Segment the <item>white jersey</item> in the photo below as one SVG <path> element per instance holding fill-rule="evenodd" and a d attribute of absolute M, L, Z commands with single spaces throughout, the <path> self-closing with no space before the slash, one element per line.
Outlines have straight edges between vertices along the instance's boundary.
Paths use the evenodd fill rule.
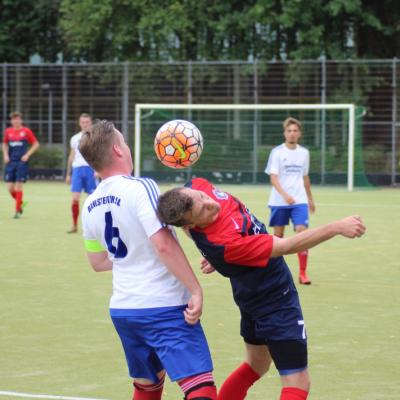
<path fill-rule="evenodd" d="M 73 169 L 74 168 L 84 166 L 88 166 L 88 164 L 84 158 L 83 157 L 79 150 L 79 144 L 82 136 L 82 132 L 79 132 L 72 136 L 70 140 L 70 147 L 73 151 L 74 149 L 75 155 L 72 164 Z"/>
<path fill-rule="evenodd" d="M 85 201 L 82 218 L 83 224 L 83 234 L 86 241 L 97 241 L 108 253 L 109 258 L 113 264 L 113 292 L 110 302 L 110 309 L 138 309 L 186 305 L 191 295 L 183 284 L 171 273 L 158 257 L 149 238 L 163 227 L 156 214 L 156 207 L 159 191 L 155 182 L 150 179 L 140 179 L 119 175 L 104 179 L 97 188 Z"/>
<path fill-rule="evenodd" d="M 281 144 L 273 149 L 270 154 L 266 168 L 265 173 L 270 175 L 274 174 L 278 176 L 279 182 L 283 189 L 291 196 L 295 199 L 296 204 L 307 204 L 308 202 L 304 184 L 304 176 L 307 176 L 309 172 L 309 151 L 305 148 L 299 145 L 297 145 L 295 149 L 289 149 L 285 144 Z M 276 189 L 273 186 L 272 188 L 268 204 L 270 206 L 288 206 L 288 204 Z"/>

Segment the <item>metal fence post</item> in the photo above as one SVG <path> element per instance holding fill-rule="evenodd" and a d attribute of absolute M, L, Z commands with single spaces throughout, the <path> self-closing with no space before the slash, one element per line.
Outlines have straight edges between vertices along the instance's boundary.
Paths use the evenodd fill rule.
<path fill-rule="evenodd" d="M 62 70 L 62 132 L 63 154 L 63 176 L 66 172 L 66 166 L 68 149 L 67 140 L 67 133 L 68 125 L 67 116 L 68 108 L 67 75 L 67 65 L 63 63 Z"/>
<path fill-rule="evenodd" d="M 326 110 L 321 110 L 321 180 L 320 184 L 325 184 L 326 166 Z M 322 55 L 321 60 L 321 104 L 326 104 L 326 57 Z"/>
<path fill-rule="evenodd" d="M 259 111 L 255 109 L 254 114 L 253 121 L 253 183 L 257 183 L 258 160 L 258 140 L 259 128 L 258 130 L 259 124 Z M 258 95 L 258 66 L 257 61 L 254 61 L 253 66 L 254 67 L 253 74 L 253 94 L 254 104 L 258 104 L 259 100 Z"/>
<path fill-rule="evenodd" d="M 397 59 L 393 57 L 392 66 L 392 115 L 391 138 L 392 153 L 391 166 L 391 184 L 394 185 L 396 184 L 396 136 L 397 114 L 397 98 L 396 94 L 397 90 L 396 64 Z"/>
<path fill-rule="evenodd" d="M 128 135 L 129 125 L 129 94 L 129 63 L 125 62 L 123 66 L 123 70 L 122 91 L 122 132 L 126 141 L 131 136 Z"/>
<path fill-rule="evenodd" d="M 3 133 L 6 128 L 8 118 L 7 113 L 7 91 L 8 87 L 7 76 L 7 65 L 5 62 L 3 65 L 3 69 L 2 78 L 3 82 L 2 103 L 2 112 L 3 114 L 2 129 Z"/>

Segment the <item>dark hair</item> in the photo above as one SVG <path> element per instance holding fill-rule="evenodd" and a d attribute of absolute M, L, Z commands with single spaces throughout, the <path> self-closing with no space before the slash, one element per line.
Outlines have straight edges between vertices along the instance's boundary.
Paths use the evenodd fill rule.
<path fill-rule="evenodd" d="M 112 154 L 111 152 L 112 146 L 117 140 L 116 130 L 112 122 L 105 120 L 98 120 L 92 125 L 88 131 L 83 133 L 79 146 L 79 150 L 86 161 L 95 171 L 101 171 L 102 169 L 110 164 Z"/>
<path fill-rule="evenodd" d="M 157 212 L 159 219 L 163 222 L 167 224 L 176 226 L 180 227 L 191 223 L 184 218 L 184 214 L 192 210 L 193 204 L 193 199 L 184 192 L 184 188 L 175 188 L 168 191 L 159 197 L 158 201 Z"/>

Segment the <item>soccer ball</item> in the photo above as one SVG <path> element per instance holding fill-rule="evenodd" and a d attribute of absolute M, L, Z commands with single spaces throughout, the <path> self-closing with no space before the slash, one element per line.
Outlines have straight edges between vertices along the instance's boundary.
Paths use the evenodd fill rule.
<path fill-rule="evenodd" d="M 155 136 L 154 147 L 158 159 L 166 166 L 177 169 L 185 168 L 194 164 L 199 158 L 203 149 L 203 138 L 198 128 L 190 122 L 183 120 L 173 120 L 162 125 Z"/>

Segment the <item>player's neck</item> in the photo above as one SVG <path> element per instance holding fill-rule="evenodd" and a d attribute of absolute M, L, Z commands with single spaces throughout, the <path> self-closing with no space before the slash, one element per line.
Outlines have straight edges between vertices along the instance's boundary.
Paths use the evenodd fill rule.
<path fill-rule="evenodd" d="M 293 150 L 295 150 L 297 147 L 297 143 L 293 143 L 285 142 L 285 146 L 290 149 Z"/>
<path fill-rule="evenodd" d="M 109 168 L 100 172 L 99 174 L 103 180 L 113 176 L 123 175 L 126 176 L 131 176 L 131 172 L 133 172 L 128 169 L 130 168 L 122 167 L 116 167 L 112 168 Z"/>

